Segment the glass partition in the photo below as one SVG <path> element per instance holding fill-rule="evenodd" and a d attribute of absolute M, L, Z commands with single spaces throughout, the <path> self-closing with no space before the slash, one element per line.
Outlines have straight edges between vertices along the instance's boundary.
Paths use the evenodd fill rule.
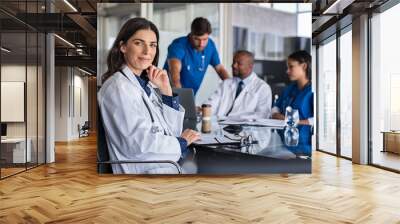
<path fill-rule="evenodd" d="M 1 143 L 1 178 L 26 170 L 26 162 L 30 162 L 31 152 L 26 138 L 27 130 L 26 108 L 27 74 L 27 35 L 23 25 L 15 27 L 13 31 L 11 27 L 4 27 L 1 31 L 1 88 L 1 104 L 0 108 L 1 112 L 2 136 Z M 9 17 L 3 14 L 0 16 Z"/>
<path fill-rule="evenodd" d="M 38 37 L 38 71 L 37 82 L 38 96 L 37 98 L 38 102 L 37 109 L 38 107 L 37 115 L 38 113 L 37 123 L 38 135 L 37 140 L 38 138 L 37 149 L 37 161 L 39 165 L 45 163 L 46 153 L 45 148 L 46 150 L 45 139 L 45 118 L 46 118 L 45 114 L 46 108 L 45 110 L 46 80 L 45 76 L 46 54 L 46 49 L 45 47 L 46 43 L 45 34 L 39 32 Z"/>
<path fill-rule="evenodd" d="M 2 1 L 0 7 L 3 7 L 15 10 L 15 14 L 6 14 L 4 11 L 0 12 L 0 37 L 1 55 L 0 59 L 1 103 L 0 109 L 1 113 L 1 122 L 2 136 L 0 148 L 0 178 L 4 178 L 11 175 L 21 172 L 45 162 L 45 70 L 44 68 L 46 55 L 45 48 L 45 35 L 28 24 L 21 21 L 26 20 L 27 13 L 40 13 L 44 12 L 43 6 L 45 1 Z"/>
<path fill-rule="evenodd" d="M 341 143 L 340 151 L 341 155 L 348 158 L 352 158 L 352 37 L 351 26 L 350 30 L 340 36 L 340 145 Z"/>
<path fill-rule="evenodd" d="M 38 36 L 36 32 L 27 32 L 27 49 L 28 54 L 27 69 L 27 97 L 26 101 L 27 107 L 26 106 L 27 114 L 27 141 L 28 145 L 27 147 L 30 152 L 28 162 L 27 164 L 28 168 L 37 165 L 37 121 L 38 112 L 37 103 L 37 90 L 38 92 L 37 84 L 38 68 L 37 64 L 38 60 L 38 53 L 37 48 Z"/>
<path fill-rule="evenodd" d="M 319 116 L 318 123 L 318 149 L 327 152 L 336 154 L 336 134 L 337 130 L 336 119 L 336 96 L 337 98 L 336 83 L 336 37 L 333 37 L 325 43 L 319 46 L 318 51 L 318 91 L 317 95 L 318 115 Z"/>
<path fill-rule="evenodd" d="M 395 28 L 400 20 L 400 3 L 380 14 L 374 15 L 371 19 L 371 39 L 372 43 L 371 50 L 371 65 L 372 69 L 371 76 L 371 92 L 370 105 L 371 103 L 370 119 L 372 123 L 370 127 L 372 147 L 371 160 L 372 164 L 400 171 L 400 102 L 398 97 L 400 94 L 400 68 L 398 65 L 398 52 L 400 52 L 400 46 L 398 42 L 400 34 Z"/>

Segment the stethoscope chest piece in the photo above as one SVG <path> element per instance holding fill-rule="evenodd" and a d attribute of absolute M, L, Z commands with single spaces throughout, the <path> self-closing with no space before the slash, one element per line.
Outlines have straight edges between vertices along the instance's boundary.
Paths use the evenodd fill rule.
<path fill-rule="evenodd" d="M 151 133 L 156 133 L 164 131 L 160 127 L 155 124 L 155 119 L 153 115 L 150 107 L 146 101 L 144 96 L 142 94 L 142 99 L 145 106 L 150 116 L 152 124 L 151 131 Z M 160 106 L 158 107 L 162 108 L 162 103 L 160 97 L 159 97 L 156 99 L 151 100 L 151 102 L 156 106 Z M 129 79 L 127 75 L 121 70 L 119 71 L 128 79 Z M 164 132 L 165 134 L 165 131 Z"/>
<path fill-rule="evenodd" d="M 154 124 L 153 124 L 151 128 L 151 132 L 154 133 L 156 133 L 161 132 L 160 128 Z"/>

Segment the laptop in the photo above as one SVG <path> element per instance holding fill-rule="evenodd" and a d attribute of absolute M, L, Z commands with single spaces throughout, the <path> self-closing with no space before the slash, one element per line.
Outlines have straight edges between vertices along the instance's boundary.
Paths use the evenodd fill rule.
<path fill-rule="evenodd" d="M 185 110 L 184 121 L 183 126 L 183 130 L 188 129 L 196 130 L 197 121 L 196 110 L 193 89 L 189 88 L 173 88 L 173 93 L 177 94 L 178 95 L 180 100 L 180 104 L 182 105 Z"/>

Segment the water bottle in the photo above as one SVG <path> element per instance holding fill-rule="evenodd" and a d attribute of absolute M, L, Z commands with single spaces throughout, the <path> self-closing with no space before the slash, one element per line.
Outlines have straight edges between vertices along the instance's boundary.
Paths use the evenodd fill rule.
<path fill-rule="evenodd" d="M 285 145 L 290 146 L 297 146 L 299 141 L 299 131 L 297 127 L 296 127 L 299 120 L 298 110 L 294 109 L 292 109 L 289 105 L 286 109 L 285 116 L 285 122 L 284 137 Z"/>

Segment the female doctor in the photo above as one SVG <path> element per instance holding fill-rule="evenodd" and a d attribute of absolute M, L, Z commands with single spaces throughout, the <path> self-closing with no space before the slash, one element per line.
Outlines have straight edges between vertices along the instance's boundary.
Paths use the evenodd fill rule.
<path fill-rule="evenodd" d="M 121 29 L 108 55 L 107 61 L 108 69 L 103 76 L 103 84 L 98 94 L 98 103 L 102 114 L 105 133 L 111 160 L 167 160 L 178 161 L 188 145 L 200 138 L 199 133 L 188 129 L 182 133 L 184 114 L 184 109 L 180 106 L 178 97 L 173 95 L 168 76 L 165 70 L 157 68 L 159 52 L 158 46 L 159 40 L 159 31 L 153 23 L 143 18 L 134 18 L 127 21 Z M 112 164 L 113 173 L 132 173 L 136 174 L 151 173 L 177 173 L 176 169 L 171 164 Z"/>
<path fill-rule="evenodd" d="M 277 119 L 284 120 L 286 108 L 289 106 L 299 111 L 299 124 L 298 128 L 300 133 L 298 146 L 294 147 L 289 147 L 290 150 L 297 154 L 311 155 L 311 135 L 312 133 L 311 128 L 313 124 L 313 95 L 311 85 L 311 55 L 305 51 L 298 51 L 293 53 L 288 57 L 287 64 L 288 67 L 287 72 L 289 78 L 293 83 L 284 89 L 281 95 L 275 103 L 272 109 L 272 118 Z"/>

